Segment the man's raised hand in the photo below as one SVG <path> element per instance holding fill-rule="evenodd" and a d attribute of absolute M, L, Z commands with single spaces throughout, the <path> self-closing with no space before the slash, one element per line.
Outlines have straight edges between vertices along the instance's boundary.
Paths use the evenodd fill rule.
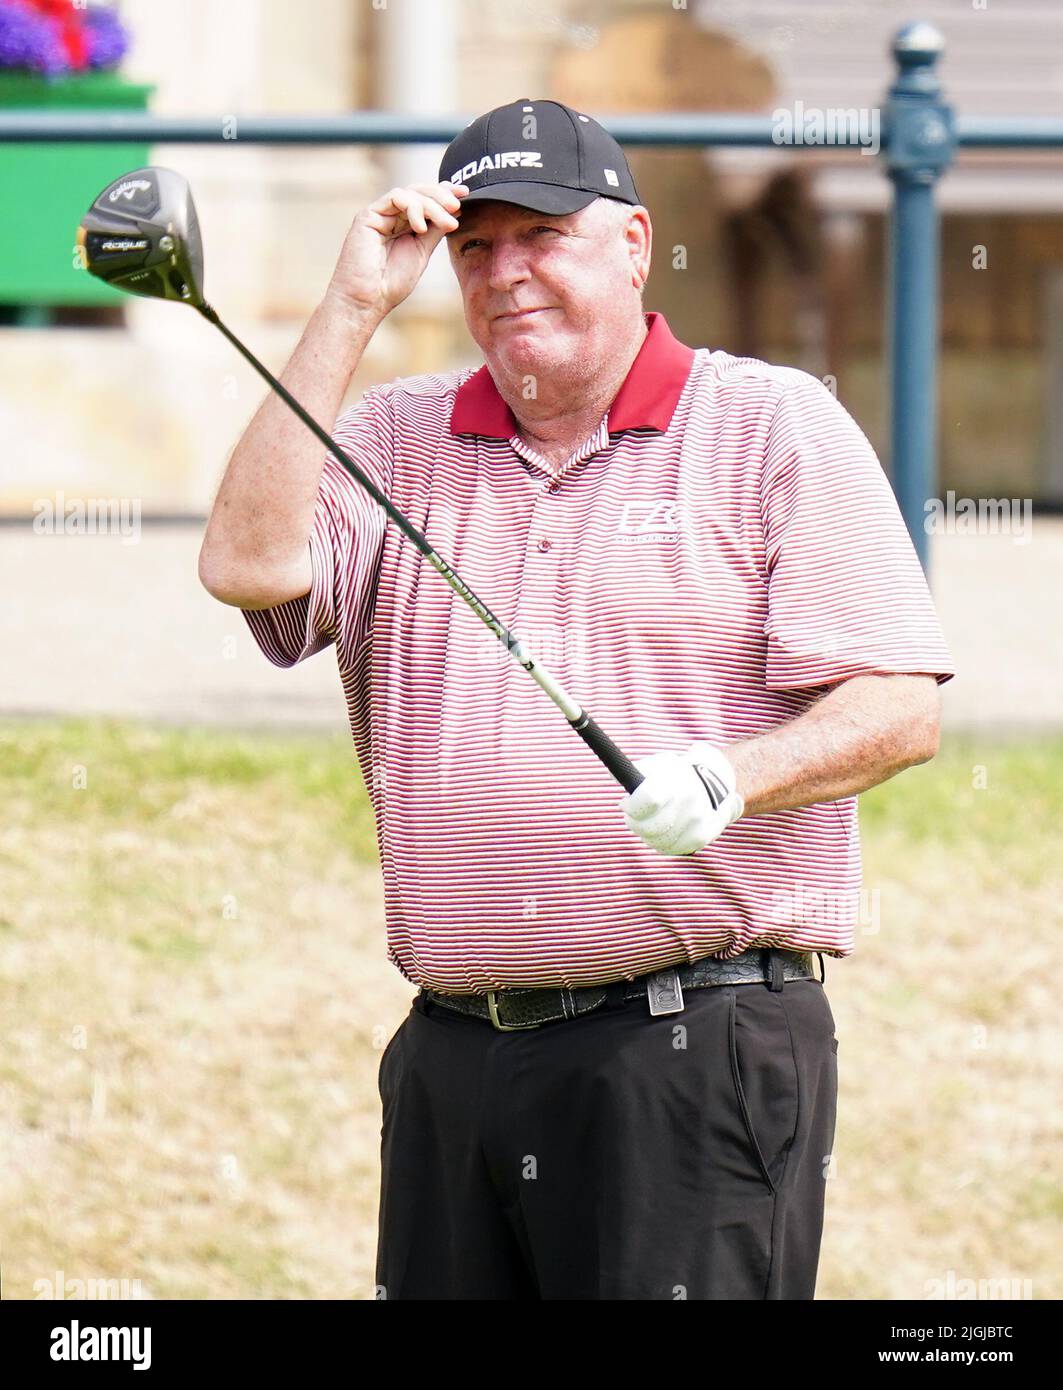
<path fill-rule="evenodd" d="M 409 296 L 421 277 L 434 250 L 444 236 L 457 228 L 461 199 L 468 194 L 467 186 L 446 181 L 432 185 L 428 184 L 394 188 L 357 213 L 346 238 L 326 295 L 347 310 L 383 317 Z"/>

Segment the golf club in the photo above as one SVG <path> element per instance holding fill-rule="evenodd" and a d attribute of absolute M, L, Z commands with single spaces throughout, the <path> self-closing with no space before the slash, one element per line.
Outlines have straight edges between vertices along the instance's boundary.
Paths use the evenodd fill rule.
<path fill-rule="evenodd" d="M 433 547 L 266 368 L 226 326 L 203 297 L 203 252 L 198 220 L 187 179 L 175 171 L 151 165 L 125 174 L 108 185 L 97 197 L 79 225 L 76 239 L 83 268 L 106 282 L 129 293 L 187 303 L 214 324 L 384 511 L 561 710 L 568 722 L 628 793 L 644 780 L 636 767 L 541 662 L 534 660 L 521 641 L 487 607 Z"/>

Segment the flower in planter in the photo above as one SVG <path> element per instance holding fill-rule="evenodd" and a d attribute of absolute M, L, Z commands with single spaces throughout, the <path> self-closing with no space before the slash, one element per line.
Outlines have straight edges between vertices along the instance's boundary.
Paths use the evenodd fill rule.
<path fill-rule="evenodd" d="M 50 76 L 58 75 L 68 70 L 66 52 L 59 35 L 46 18 L 18 0 L 5 0 L 0 5 L 0 69 L 26 70 Z"/>
<path fill-rule="evenodd" d="M 31 71 L 52 78 L 75 72 L 116 67 L 128 47 L 128 35 L 114 11 L 107 6 L 97 4 L 88 9 L 76 8 L 67 0 L 0 0 L 0 69 Z"/>
<path fill-rule="evenodd" d="M 25 0 L 29 5 L 51 23 L 59 36 L 60 42 L 66 55 L 69 69 L 75 71 L 85 70 L 88 62 L 82 22 L 83 11 L 76 9 L 65 0 Z"/>
<path fill-rule="evenodd" d="M 117 67 L 129 47 L 129 34 L 113 9 L 105 5 L 97 5 L 85 12 L 85 30 L 88 49 L 88 59 L 90 67 L 96 69 L 111 69 Z"/>

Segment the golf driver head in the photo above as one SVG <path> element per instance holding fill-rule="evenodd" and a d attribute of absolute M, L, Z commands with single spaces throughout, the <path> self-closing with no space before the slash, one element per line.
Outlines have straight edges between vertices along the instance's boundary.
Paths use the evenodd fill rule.
<path fill-rule="evenodd" d="M 76 238 L 84 266 L 91 273 L 119 289 L 147 297 L 175 300 L 198 307 L 204 303 L 202 245 L 197 215 L 187 180 L 174 170 L 150 166 L 129 172 L 109 184 L 97 197 L 81 221 Z"/>

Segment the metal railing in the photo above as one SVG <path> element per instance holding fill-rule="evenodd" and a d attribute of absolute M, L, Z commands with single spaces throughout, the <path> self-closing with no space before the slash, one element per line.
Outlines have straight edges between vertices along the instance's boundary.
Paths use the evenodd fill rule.
<path fill-rule="evenodd" d="M 936 403 L 939 267 L 939 222 L 934 193 L 936 183 L 952 162 L 957 148 L 1063 149 L 1063 118 L 958 118 L 943 96 L 936 66 L 945 46 L 941 33 L 928 23 L 913 23 L 898 32 L 891 47 L 898 71 L 881 108 L 880 160 L 893 186 L 888 259 L 888 349 L 890 444 L 894 490 L 923 567 L 927 564 L 926 500 L 936 494 Z M 26 111 L 0 112 L 0 142 L 261 143 L 279 145 L 449 143 L 472 116 L 411 116 L 377 110 L 327 116 L 267 116 L 171 117 L 133 112 Z M 751 147 L 824 150 L 824 144 L 780 140 L 779 123 L 771 116 L 683 113 L 600 118 L 622 146 Z M 858 134 L 844 132 L 829 147 L 842 149 L 862 144 Z"/>

